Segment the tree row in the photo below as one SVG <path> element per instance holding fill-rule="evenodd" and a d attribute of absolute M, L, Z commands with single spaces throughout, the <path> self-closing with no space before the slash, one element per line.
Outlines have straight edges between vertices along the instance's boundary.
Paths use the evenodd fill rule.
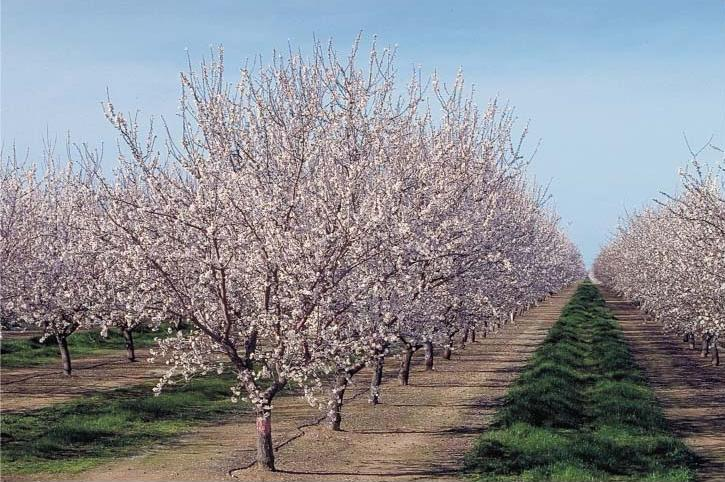
<path fill-rule="evenodd" d="M 666 196 L 654 205 L 630 216 L 623 222 L 615 236 L 601 252 L 594 264 L 595 277 L 628 298 L 639 303 L 644 311 L 662 323 L 666 330 L 681 335 L 693 350 L 696 344 L 700 344 L 702 357 L 711 356 L 713 365 L 719 365 L 719 342 L 725 323 L 725 159 L 717 165 L 710 165 L 694 160 L 690 169 L 681 173 L 681 193 Z"/>
<path fill-rule="evenodd" d="M 121 328 L 132 348 L 132 332 L 141 325 L 172 327 L 153 353 L 170 367 L 155 389 L 197 375 L 232 369 L 237 378 L 230 391 L 251 404 L 257 414 L 257 464 L 274 471 L 271 425 L 274 398 L 288 385 L 300 387 L 308 401 L 326 411 L 330 429 L 340 430 L 345 389 L 358 371 L 372 366 L 371 403 L 379 403 L 383 362 L 392 355 L 399 359 L 399 383 L 408 384 L 412 354 L 425 349 L 427 367 L 433 368 L 434 345 L 450 358 L 454 345 L 494 331 L 543 298 L 585 275 L 581 255 L 559 226 L 557 214 L 546 204 L 547 194 L 529 179 L 521 149 L 525 132 L 516 136 L 514 112 L 494 101 L 480 109 L 460 74 L 450 86 L 416 71 L 404 85 L 397 81 L 393 50 L 372 48 L 367 56 L 359 54 L 358 43 L 343 57 L 330 45 L 316 45 L 310 56 L 275 54 L 268 66 L 243 68 L 231 84 L 226 78 L 221 50 L 199 68 L 183 73 L 179 128 L 166 126 L 162 137 L 106 102 L 106 116 L 120 136 L 119 158 L 112 174 L 105 172 L 100 154 L 80 145 L 67 163 L 50 159 L 36 167 L 10 158 L 3 163 L 0 210 L 1 313 L 4 323 L 33 323 L 58 340 L 67 374 L 72 369 L 65 339 L 80 328 Z"/>

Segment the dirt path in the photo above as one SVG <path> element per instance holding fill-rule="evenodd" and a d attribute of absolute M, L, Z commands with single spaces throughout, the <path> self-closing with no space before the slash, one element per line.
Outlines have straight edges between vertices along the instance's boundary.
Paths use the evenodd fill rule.
<path fill-rule="evenodd" d="M 689 350 L 686 343 L 671 335 L 663 334 L 661 325 L 653 321 L 646 321 L 635 304 L 624 301 L 606 289 L 601 289 L 607 304 L 619 321 L 636 360 L 645 373 L 675 431 L 703 460 L 699 481 L 725 481 L 725 367 L 713 367 L 708 364 L 709 359 L 700 358 L 699 351 Z"/>
<path fill-rule="evenodd" d="M 162 365 L 152 365 L 146 360 L 149 356 L 148 349 L 138 349 L 136 354 L 139 361 L 132 363 L 126 360 L 125 351 L 96 357 L 79 358 L 73 361 L 73 373 L 70 378 L 63 375 L 60 363 L 36 367 L 22 368 L 3 368 L 0 378 L 0 407 L 2 411 L 13 411 L 39 408 L 97 391 L 129 386 L 157 380 L 163 371 Z"/>
<path fill-rule="evenodd" d="M 241 480 L 457 480 L 463 456 L 469 449 L 474 439 L 487 425 L 511 382 L 544 337 L 573 292 L 571 287 L 530 311 L 495 335 L 455 351 L 450 362 L 437 357 L 435 372 L 422 371 L 421 356 L 417 356 L 409 387 L 398 387 L 395 381 L 396 359 L 387 362 L 382 394 L 382 405 L 375 407 L 367 404 L 367 389 L 370 373 L 366 371 L 359 373 L 347 393 L 341 432 L 334 433 L 316 424 L 322 414 L 296 397 L 282 396 L 274 405 L 274 427 L 278 474 L 263 474 L 253 468 L 236 470 L 254 460 L 254 420 L 248 414 L 218 425 L 204 426 L 166 446 L 152 447 L 142 455 L 110 463 L 78 475 L 77 480 L 232 480 L 228 473 Z"/>

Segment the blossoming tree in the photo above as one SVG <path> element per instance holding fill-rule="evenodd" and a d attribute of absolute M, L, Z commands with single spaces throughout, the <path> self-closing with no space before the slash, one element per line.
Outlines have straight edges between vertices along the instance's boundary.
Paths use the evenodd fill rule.
<path fill-rule="evenodd" d="M 35 166 L 26 171 L 7 162 L 3 167 L 3 221 L 2 257 L 3 285 L 2 293 L 4 310 L 13 317 L 36 325 L 43 330 L 42 339 L 53 336 L 59 345 L 64 375 L 71 375 L 72 367 L 67 340 L 80 326 L 91 326 L 97 322 L 96 304 L 98 299 L 97 284 L 102 272 L 97 260 L 98 248 L 96 237 L 89 235 L 85 227 L 93 203 L 86 188 L 89 181 L 87 176 L 75 163 L 57 164 L 50 156 L 39 174 Z"/>

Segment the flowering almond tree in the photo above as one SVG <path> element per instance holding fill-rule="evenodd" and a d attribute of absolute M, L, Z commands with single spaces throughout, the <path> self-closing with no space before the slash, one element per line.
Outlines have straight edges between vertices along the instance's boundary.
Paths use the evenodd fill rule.
<path fill-rule="evenodd" d="M 166 321 L 162 307 L 165 302 L 159 298 L 160 290 L 148 267 L 139 261 L 135 255 L 134 246 L 129 243 L 129 238 L 119 236 L 115 227 L 110 228 L 104 224 L 111 220 L 102 209 L 100 214 L 89 219 L 90 222 L 100 222 L 94 228 L 96 233 L 101 233 L 98 255 L 98 262 L 102 268 L 98 284 L 98 293 L 96 303 L 97 324 L 101 329 L 101 334 L 105 337 L 111 327 L 119 330 L 124 337 L 127 359 L 132 362 L 136 361 L 134 338 L 134 331 L 144 326 L 157 326 L 161 320 Z"/>
<path fill-rule="evenodd" d="M 382 248 L 378 256 L 369 260 L 354 286 L 364 288 L 348 295 L 350 300 L 357 300 L 361 308 L 349 313 L 357 322 L 348 324 L 356 327 L 355 332 L 340 331 L 344 339 L 357 340 L 358 348 L 353 358 L 339 358 L 343 363 L 335 368 L 337 375 L 330 391 L 328 419 L 333 430 L 339 429 L 343 396 L 347 385 L 354 374 L 367 364 L 375 365 L 375 373 L 371 388 L 371 402 L 378 403 L 383 359 L 392 341 L 402 340 L 404 349 L 403 363 L 409 367 L 412 352 L 420 346 L 428 346 L 429 360 L 432 364 L 432 338 L 451 310 L 444 307 L 444 313 L 419 313 L 420 309 L 437 308 L 443 302 L 432 295 L 456 276 L 455 270 L 445 274 L 438 272 L 433 284 L 429 284 L 421 270 L 445 256 L 462 258 L 468 254 L 464 249 L 474 219 L 469 219 L 457 229 L 455 218 L 463 209 L 462 194 L 469 188 L 476 173 L 472 167 L 463 175 L 464 166 L 486 165 L 479 151 L 459 149 L 456 144 L 439 145 L 445 139 L 439 126 L 431 122 L 430 111 L 423 111 L 417 118 L 413 118 L 415 101 L 408 101 L 405 115 L 395 117 L 403 121 L 395 138 L 399 139 L 389 152 L 393 152 L 380 171 L 381 190 L 380 205 L 385 213 L 385 222 L 371 233 Z M 448 119 L 459 118 L 456 135 L 464 145 L 466 129 L 474 128 L 477 114 L 473 109 L 467 117 L 460 109 L 471 107 L 463 103 L 449 108 L 448 103 L 461 95 L 458 85 L 447 99 L 440 95 Z M 448 237 L 450 245 L 440 249 L 458 252 L 441 255 L 432 253 L 431 246 Z M 421 341 L 415 348 L 400 334 L 401 327 L 409 325 L 410 337 L 420 337 Z M 442 259 L 437 262 L 442 267 L 460 270 L 456 265 Z M 479 136 L 481 132 L 475 132 L 471 137 Z M 443 129 L 454 130 L 446 124 Z M 483 154 L 492 155 L 489 149 Z M 487 195 L 478 193 L 485 200 Z"/>
<path fill-rule="evenodd" d="M 121 278 L 118 317 L 144 314 L 155 323 L 178 318 L 190 321 L 192 331 L 162 340 L 156 353 L 171 365 L 157 391 L 179 374 L 186 378 L 230 365 L 238 378 L 231 391 L 249 400 L 257 412 L 257 463 L 261 469 L 274 470 L 271 424 L 274 397 L 291 381 L 302 387 L 309 401 L 325 407 L 331 429 L 340 429 L 343 396 L 350 379 L 368 363 L 378 366 L 371 396 L 376 400 L 383 358 L 394 341 L 402 343 L 405 380 L 413 350 L 440 340 L 448 341 L 463 318 L 458 314 L 462 300 L 477 299 L 458 279 L 466 276 L 497 277 L 485 272 L 504 258 L 486 242 L 496 211 L 500 224 L 515 223 L 518 212 L 503 209 L 495 200 L 512 179 L 521 177 L 516 143 L 511 142 L 511 112 L 500 114 L 494 104 L 482 113 L 462 93 L 461 77 L 449 94 L 436 85 L 433 90 L 442 107 L 442 121 L 433 123 L 430 110 L 421 108 L 421 83 L 415 79 L 397 96 L 391 52 L 372 49 L 366 68 L 359 68 L 357 43 L 343 61 L 332 47 L 316 46 L 311 59 L 275 56 L 272 64 L 257 71 L 243 69 L 235 86 L 226 85 L 221 56 L 182 76 L 182 141 L 159 152 L 153 130 L 143 137 L 138 126 L 107 104 L 107 115 L 126 145 L 114 180 L 104 181 L 99 173 L 98 204 L 100 237 L 112 257 L 122 258 L 108 270 Z M 524 291 L 518 299 L 524 302 L 543 293 Z M 543 276 L 536 264 L 521 276 Z M 546 288 L 555 289 L 574 278 L 565 276 Z M 508 231 L 502 230 L 496 241 L 505 246 Z M 560 266 L 566 274 L 579 273 L 578 267 Z M 115 311 L 113 299 L 104 303 Z M 560 257 L 563 263 L 579 261 Z"/>
<path fill-rule="evenodd" d="M 396 156 L 386 162 L 384 169 L 386 223 L 376 232 L 383 251 L 354 276 L 353 288 L 347 296 L 358 308 L 347 313 L 353 319 L 344 325 L 355 329 L 338 331 L 344 340 L 357 340 L 354 356 L 336 358 L 335 374 L 328 404 L 328 422 L 333 431 L 340 428 L 343 397 L 350 379 L 366 364 L 374 367 L 370 401 L 379 403 L 382 365 L 391 341 L 397 341 L 401 349 L 400 382 L 407 385 L 412 354 L 422 346 L 426 351 L 426 369 L 433 369 L 433 343 L 442 344 L 449 358 L 453 336 L 489 311 L 498 316 L 498 308 L 480 295 L 481 282 L 496 283 L 509 277 L 513 259 L 528 269 L 520 276 L 531 285 L 514 295 L 514 300 L 525 303 L 542 297 L 585 275 L 583 263 L 576 249 L 556 227 L 556 218 L 548 214 L 525 188 L 517 145 L 511 138 L 512 117 L 510 111 L 500 112 L 494 102 L 483 113 L 477 110 L 471 99 L 462 97 L 462 79 L 460 75 L 450 93 L 433 87 L 444 113 L 440 122 L 434 123 L 429 111 L 424 111 L 419 121 L 405 123 L 423 126 L 408 130 Z M 518 250 L 506 250 L 518 236 L 521 240 Z M 544 275 L 552 275 L 551 283 L 539 279 Z M 534 233 L 525 238 L 517 230 Z M 336 340 L 337 346 L 348 346 Z"/>
<path fill-rule="evenodd" d="M 311 394 L 321 383 L 335 357 L 352 357 L 356 347 L 342 348 L 328 341 L 342 339 L 336 333 L 355 331 L 347 312 L 351 310 L 348 278 L 381 250 L 372 234 L 384 221 L 377 211 L 379 167 L 395 137 L 379 131 L 403 108 L 391 102 L 390 55 L 371 52 L 369 70 L 356 68 L 356 47 L 348 59 L 340 61 L 332 48 L 316 47 L 313 59 L 275 57 L 274 64 L 255 73 L 243 69 L 239 82 L 233 88 L 224 84 L 221 58 L 183 77 L 182 113 L 185 133 L 179 146 L 171 147 L 166 158 L 155 149 L 153 132 L 143 139 L 137 126 L 108 105 L 106 114 L 128 146 L 115 181 L 104 186 L 102 203 L 109 218 L 108 229 L 131 244 L 132 263 L 155 274 L 153 284 L 163 302 L 157 319 L 179 316 L 193 323 L 193 332 L 162 341 L 158 355 L 169 359 L 172 366 L 157 388 L 161 389 L 177 372 L 187 377 L 221 367 L 221 358 L 229 360 L 239 380 L 232 390 L 250 400 L 257 413 L 259 467 L 274 470 L 271 430 L 272 399 L 291 380 Z"/>
<path fill-rule="evenodd" d="M 16 325 L 21 319 L 21 295 L 25 290 L 26 272 L 30 264 L 33 246 L 38 244 L 39 233 L 35 226 L 38 218 L 36 198 L 38 187 L 35 171 L 18 162 L 14 154 L 2 159 L 0 173 L 0 318 L 2 329 Z"/>
<path fill-rule="evenodd" d="M 73 162 L 58 166 L 50 157 L 42 168 L 43 174 L 39 177 L 34 167 L 25 172 L 16 165 L 5 164 L 3 168 L 2 229 L 3 315 L 37 325 L 44 333 L 42 339 L 53 336 L 59 345 L 64 375 L 70 375 L 72 367 L 67 338 L 82 326 L 90 326 L 96 323 L 97 284 L 102 272 L 97 260 L 97 239 L 88 235 L 85 225 L 93 203 L 87 192 L 88 178 Z"/>

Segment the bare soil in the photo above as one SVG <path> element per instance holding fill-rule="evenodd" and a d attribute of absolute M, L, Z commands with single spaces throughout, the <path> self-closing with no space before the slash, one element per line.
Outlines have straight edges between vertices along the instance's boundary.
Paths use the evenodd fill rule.
<path fill-rule="evenodd" d="M 3 412 L 35 409 L 50 405 L 94 392 L 139 384 L 158 380 L 165 367 L 160 364 L 152 364 L 148 362 L 149 353 L 148 349 L 137 349 L 136 353 L 138 361 L 130 363 L 125 357 L 125 351 L 96 357 L 80 358 L 72 361 L 73 367 L 72 376 L 63 376 L 60 359 L 57 364 L 35 367 L 2 369 L 0 379 L 0 408 Z"/>
<path fill-rule="evenodd" d="M 478 434 L 485 430 L 512 381 L 544 338 L 575 289 L 569 288 L 532 309 L 497 333 L 455 350 L 450 361 L 437 357 L 435 371 L 423 371 L 421 352 L 416 355 L 410 386 L 400 387 L 395 379 L 398 360 L 392 357 L 386 363 L 381 405 L 373 406 L 367 402 L 370 371 L 364 370 L 356 376 L 347 392 L 341 432 L 331 432 L 321 422 L 322 414 L 297 397 L 289 395 L 280 397 L 274 404 L 273 426 L 278 473 L 259 472 L 253 464 L 255 453 L 255 422 L 250 413 L 219 424 L 200 427 L 169 444 L 152 447 L 140 456 L 118 460 L 77 475 L 74 480 L 273 480 L 350 480 L 459 480 L 463 457 Z M 43 478 L 57 480 L 58 475 Z"/>
<path fill-rule="evenodd" d="M 664 410 L 666 418 L 671 422 L 674 431 L 702 460 L 698 476 L 701 481 L 725 481 L 725 366 L 714 367 L 709 364 L 709 358 L 701 358 L 699 350 L 692 350 L 676 336 L 664 333 L 660 324 L 645 317 L 635 304 L 625 301 L 609 290 L 601 289 L 607 304 L 619 321 L 636 361 L 640 365 Z"/>

